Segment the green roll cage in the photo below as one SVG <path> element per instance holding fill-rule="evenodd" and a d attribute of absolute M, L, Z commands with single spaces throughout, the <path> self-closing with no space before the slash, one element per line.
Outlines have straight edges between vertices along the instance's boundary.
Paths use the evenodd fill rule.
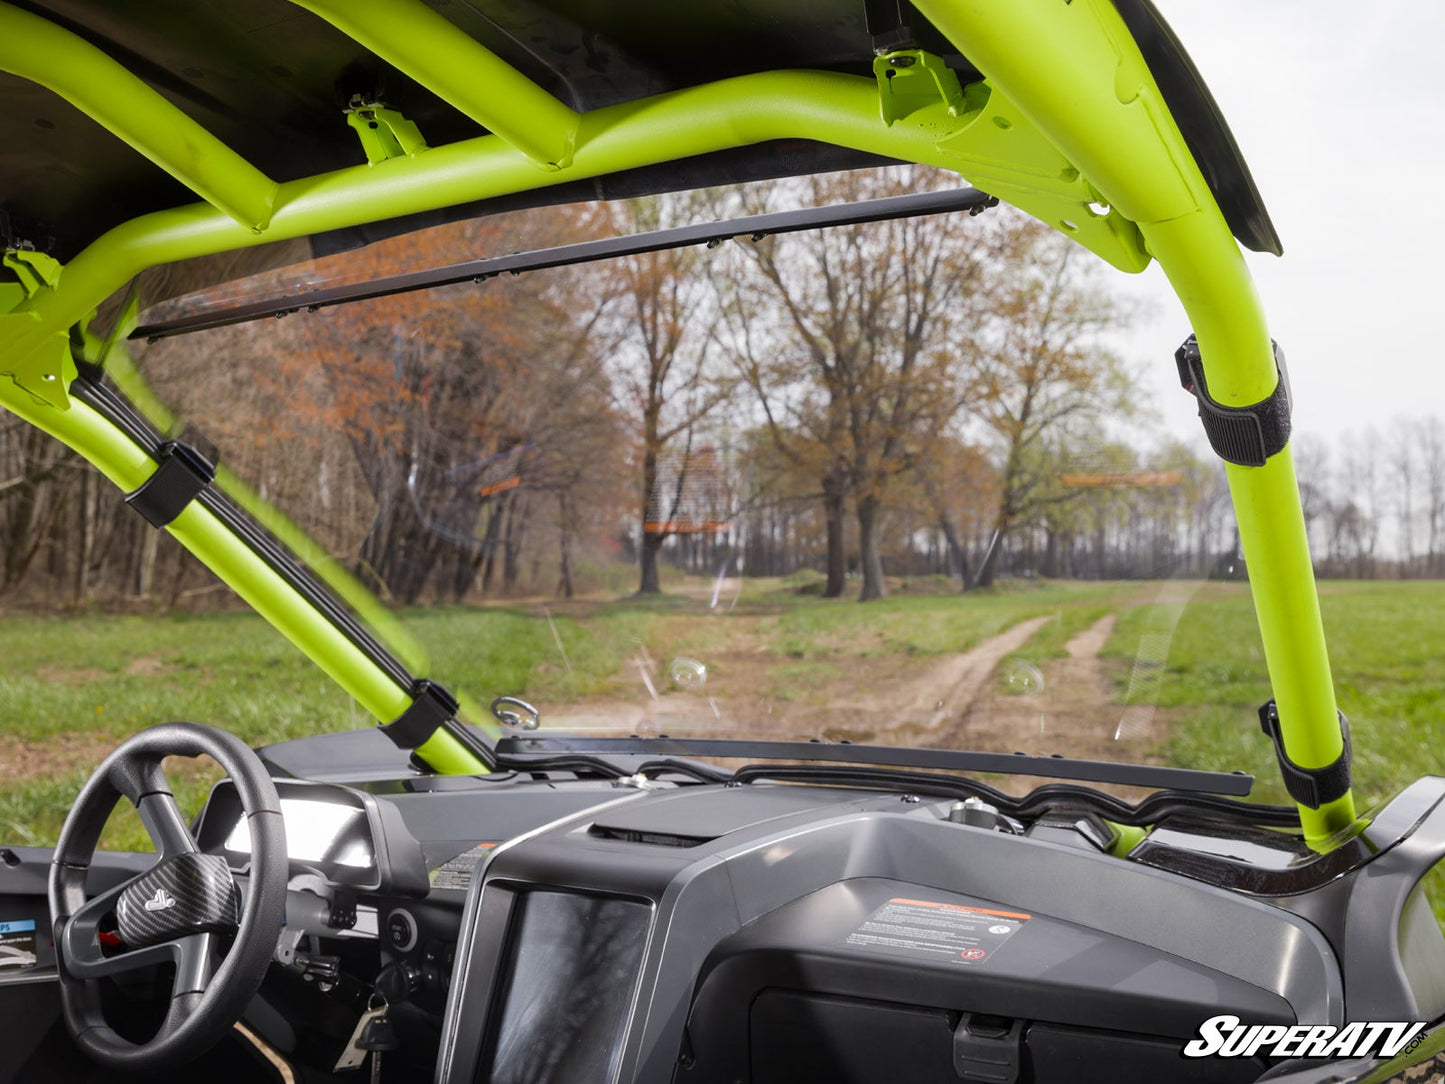
<path fill-rule="evenodd" d="M 1211 397 L 1228 408 L 1267 400 L 1279 378 L 1264 315 L 1239 247 L 1134 39 L 1111 0 L 1044 3 L 1019 0 L 916 0 L 916 5 L 986 77 L 966 88 L 937 57 L 912 49 L 878 57 L 873 78 L 814 71 L 760 72 L 583 113 L 568 108 L 419 0 L 295 0 L 469 116 L 491 134 L 431 149 L 399 115 L 363 132 L 369 163 L 281 184 L 271 180 L 107 54 L 43 18 L 0 2 L 0 69 L 53 90 L 188 187 L 200 202 L 135 218 L 99 237 L 65 265 L 33 252 L 7 251 L 3 261 L 17 279 L 0 288 L 0 404 L 76 450 L 126 493 L 136 490 L 158 469 L 155 457 L 95 409 L 68 394 L 80 361 L 94 360 L 103 345 L 86 331 L 98 305 L 149 267 L 776 139 L 802 138 L 946 169 L 1065 233 L 1122 271 L 1138 272 L 1157 259 L 1183 304 L 1199 343 Z M 1287 756 L 1301 768 L 1323 768 L 1340 758 L 1343 745 L 1291 450 L 1287 445 L 1260 467 L 1226 466 Z M 379 720 L 389 722 L 407 710 L 414 693 L 383 670 L 211 512 L 193 501 L 166 529 Z M 1356 821 L 1349 791 L 1317 808 L 1299 807 L 1305 837 L 1321 849 Z M 439 729 L 417 752 L 437 771 L 462 774 L 486 769 L 451 733 Z"/>

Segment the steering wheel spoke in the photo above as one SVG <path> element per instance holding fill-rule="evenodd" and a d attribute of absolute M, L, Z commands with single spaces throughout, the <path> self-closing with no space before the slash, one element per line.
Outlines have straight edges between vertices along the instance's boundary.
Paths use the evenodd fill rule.
<path fill-rule="evenodd" d="M 196 851 L 197 846 L 172 794 L 168 790 L 146 793 L 137 803 L 137 811 L 148 834 L 162 859 Z"/>
<path fill-rule="evenodd" d="M 188 936 L 167 944 L 174 950 L 176 972 L 172 994 L 173 1000 L 178 999 L 184 994 L 203 994 L 210 984 L 214 974 L 216 934 L 205 932 Z"/>
<path fill-rule="evenodd" d="M 144 875 L 138 875 L 88 900 L 66 921 L 56 940 L 60 958 L 69 974 L 78 979 L 90 979 L 119 974 L 167 961 L 170 956 L 154 951 L 165 947 L 159 945 L 111 956 L 105 956 L 100 944 L 100 927 L 108 916 L 113 915 L 118 898 Z"/>

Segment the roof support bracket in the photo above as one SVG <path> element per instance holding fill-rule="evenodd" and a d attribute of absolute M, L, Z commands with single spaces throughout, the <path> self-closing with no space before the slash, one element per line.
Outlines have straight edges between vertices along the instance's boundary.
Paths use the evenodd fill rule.
<path fill-rule="evenodd" d="M 897 121 L 910 115 L 922 108 L 943 102 L 949 117 L 962 117 L 967 111 L 964 91 L 957 76 L 941 57 L 916 49 L 903 49 L 876 56 L 872 67 L 879 86 L 881 113 L 884 124 L 890 127 Z"/>
<path fill-rule="evenodd" d="M 371 165 L 396 157 L 414 157 L 429 148 L 416 125 L 401 114 L 380 102 L 368 102 L 355 97 L 346 111 L 347 122 L 356 131 Z"/>
<path fill-rule="evenodd" d="M 66 330 L 43 331 L 34 315 L 15 310 L 42 293 L 52 292 L 58 286 L 63 266 L 53 258 L 37 251 L 12 249 L 4 252 L 0 262 L 16 279 L 12 282 L 0 282 L 0 344 L 13 340 L 24 345 L 8 353 L 0 350 L 0 376 L 10 376 L 16 384 L 43 402 L 64 409 L 68 402 L 65 388 L 76 373 Z"/>

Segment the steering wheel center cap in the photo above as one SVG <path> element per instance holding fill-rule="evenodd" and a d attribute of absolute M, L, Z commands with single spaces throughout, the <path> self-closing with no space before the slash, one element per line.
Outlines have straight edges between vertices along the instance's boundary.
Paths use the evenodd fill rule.
<path fill-rule="evenodd" d="M 132 947 L 143 947 L 195 933 L 233 931 L 239 923 L 241 904 L 240 894 L 224 859 L 215 855 L 191 852 L 164 859 L 125 889 L 116 902 L 117 933 L 125 944 Z"/>

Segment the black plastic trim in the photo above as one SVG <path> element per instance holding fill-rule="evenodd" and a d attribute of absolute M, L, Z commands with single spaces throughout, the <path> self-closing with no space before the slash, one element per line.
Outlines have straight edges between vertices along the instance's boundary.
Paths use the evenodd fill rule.
<path fill-rule="evenodd" d="M 422 678 L 413 686 L 413 702 L 393 721 L 380 727 L 381 732 L 399 748 L 405 750 L 416 749 L 430 739 L 436 731 L 454 718 L 459 706 L 457 699 L 443 685 Z"/>
<path fill-rule="evenodd" d="M 1162 790 L 1134 804 L 1087 787 L 1070 784 L 1045 784 L 1018 798 L 969 777 L 877 767 L 826 765 L 756 765 L 741 767 L 733 775 L 734 783 L 791 782 L 958 798 L 979 797 L 1007 815 L 1026 822 L 1047 814 L 1073 810 L 1097 813 L 1114 823 L 1146 828 L 1170 817 L 1181 823 L 1224 825 L 1233 830 L 1241 824 L 1300 830 L 1298 807 L 1260 804 L 1207 794 Z"/>
<path fill-rule="evenodd" d="M 550 756 L 560 753 L 708 756 L 817 761 L 1022 774 L 1240 796 L 1248 795 L 1255 777 L 1242 773 L 1227 773 L 1081 760 L 1049 756 L 815 742 L 755 741 L 718 739 L 620 738 L 557 735 L 504 737 L 496 744 L 498 762 L 525 769 L 529 753 Z"/>
<path fill-rule="evenodd" d="M 1330 764 L 1314 769 L 1303 768 L 1290 759 L 1286 752 L 1276 702 L 1272 698 L 1258 709 L 1261 729 L 1271 740 L 1274 746 L 1286 789 L 1297 802 L 1311 809 L 1317 809 L 1342 797 L 1350 791 L 1350 773 L 1352 753 L 1348 722 L 1343 712 L 1337 712 L 1343 746 L 1340 755 Z"/>
<path fill-rule="evenodd" d="M 1175 356 L 1181 385 L 1197 398 L 1199 416 L 1212 448 L 1225 461 L 1242 466 L 1261 467 L 1288 444 L 1291 431 L 1291 406 L 1282 355 L 1277 344 L 1272 344 L 1278 378 L 1274 391 L 1265 399 L 1245 407 L 1229 407 L 1215 401 L 1209 394 L 1196 337 L 1192 333 L 1177 350 Z"/>
<path fill-rule="evenodd" d="M 212 484 L 215 474 L 214 465 L 196 449 L 179 441 L 164 442 L 154 453 L 158 461 L 157 469 L 140 487 L 125 496 L 124 500 L 156 529 L 167 526 Z"/>
<path fill-rule="evenodd" d="M 1358 835 L 1321 855 L 1299 839 L 1263 829 L 1245 830 L 1239 824 L 1194 826 L 1164 821 L 1146 839 L 1128 853 L 1130 860 L 1155 868 L 1165 870 L 1229 890 L 1259 897 L 1281 897 L 1311 892 L 1363 866 L 1377 853 Z M 1281 864 L 1273 868 L 1261 864 L 1257 856 L 1267 850 L 1277 856 Z"/>
<path fill-rule="evenodd" d="M 711 246 L 740 235 L 754 238 L 813 229 L 965 211 L 976 214 L 997 204 L 998 199 L 971 187 L 743 217 L 474 260 L 448 266 L 299 294 L 283 294 L 227 308 L 214 308 L 139 327 L 128 337 L 152 341 L 166 337 L 353 302 L 535 270 L 573 265 L 702 244 Z"/>

